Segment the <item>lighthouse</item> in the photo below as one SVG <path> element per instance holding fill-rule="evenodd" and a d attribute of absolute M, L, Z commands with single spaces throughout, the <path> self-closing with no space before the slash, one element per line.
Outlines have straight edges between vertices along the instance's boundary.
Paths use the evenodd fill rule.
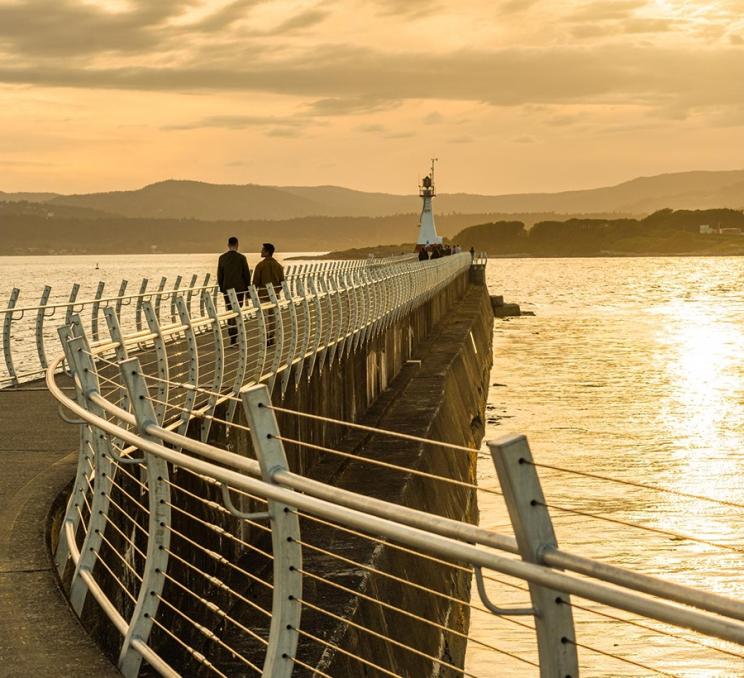
<path fill-rule="evenodd" d="M 422 182 L 419 188 L 419 194 L 423 201 L 419 224 L 419 232 L 416 247 L 417 252 L 429 245 L 442 244 L 442 237 L 437 235 L 434 217 L 432 207 L 432 199 L 436 195 L 434 181 L 434 167 L 437 159 L 433 157 L 432 161 L 430 174 L 422 179 Z"/>

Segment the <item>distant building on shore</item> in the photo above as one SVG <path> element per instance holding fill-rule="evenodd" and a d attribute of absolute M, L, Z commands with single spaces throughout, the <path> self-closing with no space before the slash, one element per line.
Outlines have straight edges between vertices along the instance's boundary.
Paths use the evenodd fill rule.
<path fill-rule="evenodd" d="M 703 224 L 705 225 L 700 225 L 699 230 L 700 234 L 707 235 L 713 234 L 726 235 L 743 235 L 744 233 L 740 227 L 728 227 L 724 228 L 718 227 L 714 228 L 707 224 Z"/>

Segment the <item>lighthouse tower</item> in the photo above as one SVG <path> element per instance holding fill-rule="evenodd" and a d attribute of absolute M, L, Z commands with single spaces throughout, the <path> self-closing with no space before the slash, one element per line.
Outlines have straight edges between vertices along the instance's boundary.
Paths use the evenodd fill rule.
<path fill-rule="evenodd" d="M 442 244 L 442 237 L 437 235 L 434 217 L 432 207 L 432 198 L 436 195 L 434 183 L 434 166 L 437 159 L 433 157 L 431 167 L 431 171 L 429 175 L 423 178 L 421 186 L 419 188 L 419 194 L 422 198 L 423 202 L 419 225 L 419 232 L 416 247 L 417 252 L 429 245 Z"/>

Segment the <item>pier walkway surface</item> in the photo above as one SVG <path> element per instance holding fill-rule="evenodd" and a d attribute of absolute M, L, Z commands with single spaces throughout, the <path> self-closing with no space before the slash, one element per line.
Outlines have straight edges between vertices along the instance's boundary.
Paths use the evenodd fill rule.
<path fill-rule="evenodd" d="M 47 517 L 53 504 L 73 477 L 77 463 L 78 427 L 64 423 L 57 412 L 57 405 L 41 380 L 18 388 L 0 390 L 0 460 L 2 464 L 0 475 L 0 640 L 0 676 L 14 677 L 23 676 L 49 677 L 93 675 L 103 677 L 120 675 L 81 626 L 58 587 L 47 536 Z"/>

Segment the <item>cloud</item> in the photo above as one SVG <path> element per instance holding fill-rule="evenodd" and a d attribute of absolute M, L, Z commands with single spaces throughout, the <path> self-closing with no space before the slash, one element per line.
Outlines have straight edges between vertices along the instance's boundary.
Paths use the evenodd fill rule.
<path fill-rule="evenodd" d="M 307 28 L 318 24 L 324 21 L 328 16 L 330 12 L 313 9 L 298 14 L 281 23 L 269 33 L 273 35 L 279 35 Z"/>
<path fill-rule="evenodd" d="M 515 143 L 524 144 L 531 144 L 537 142 L 536 138 L 530 135 L 522 135 L 511 140 Z"/>
<path fill-rule="evenodd" d="M 304 117 L 351 115 L 386 110 L 407 99 L 476 101 L 501 106 L 532 104 L 620 102 L 651 106 L 667 106 L 676 101 L 684 106 L 721 104 L 744 101 L 744 88 L 732 87 L 741 69 L 741 51 L 735 48 L 706 49 L 642 47 L 624 45 L 488 50 L 461 50 L 439 53 L 386 53 L 375 49 L 342 45 L 329 45 L 282 57 L 259 55 L 251 61 L 242 57 L 235 63 L 206 64 L 190 62 L 177 65 L 98 67 L 57 60 L 54 64 L 13 66 L 0 62 L 0 82 L 97 89 L 143 90 L 169 92 L 258 92 L 316 99 L 303 112 Z M 230 116 L 212 119 L 230 123 Z M 251 116 L 241 119 L 251 124 Z"/>
<path fill-rule="evenodd" d="M 12 54 L 36 57 L 69 56 L 107 52 L 130 52 L 146 50 L 161 45 L 170 36 L 170 31 L 164 28 L 166 21 L 181 14 L 189 4 L 189 0 L 159 0 L 155 3 L 144 0 L 135 0 L 128 11 L 115 13 L 75 0 L 31 0 L 24 3 L 0 3 L 0 46 Z"/>
<path fill-rule="evenodd" d="M 368 133 L 383 133 L 388 131 L 387 127 L 381 124 L 365 124 L 357 127 L 357 131 Z"/>
<path fill-rule="evenodd" d="M 642 8 L 647 5 L 647 0 L 611 0 L 599 2 L 593 1 L 588 2 L 572 12 L 567 18 L 576 21 L 587 21 L 596 22 L 606 20 L 613 20 L 624 19 L 630 16 L 637 10 Z"/>
<path fill-rule="evenodd" d="M 12 160 L 7 160 L 0 158 L 0 166 L 7 167 L 56 167 L 59 165 L 56 163 L 36 161 Z"/>
<path fill-rule="evenodd" d="M 176 131 L 209 128 L 216 128 L 238 130 L 259 127 L 266 127 L 271 126 L 284 129 L 302 128 L 308 125 L 310 121 L 306 118 L 301 116 L 290 116 L 286 117 L 274 116 L 244 115 L 218 115 L 206 117 L 194 122 L 167 126 L 162 129 Z"/>
<path fill-rule="evenodd" d="M 499 12 L 505 15 L 519 13 L 529 9 L 541 0 L 508 0 L 508 1 L 501 3 L 498 7 Z"/>
<path fill-rule="evenodd" d="M 321 99 L 314 102 L 307 108 L 307 114 L 318 116 L 328 116 L 366 114 L 392 108 L 401 102 L 396 98 L 384 98 L 372 95 L 361 94 L 357 96 Z"/>
<path fill-rule="evenodd" d="M 445 122 L 445 117 L 440 113 L 435 111 L 428 114 L 423 118 L 422 122 L 427 125 L 439 124 Z"/>
<path fill-rule="evenodd" d="M 435 0 L 375 0 L 375 4 L 379 7 L 381 13 L 389 15 L 406 15 L 410 18 L 415 18 L 423 15 L 435 13 L 441 9 L 441 4 Z"/>
<path fill-rule="evenodd" d="M 246 11 L 256 5 L 259 0 L 235 0 L 225 6 L 214 12 L 198 22 L 191 24 L 187 24 L 187 29 L 206 32 L 214 32 L 221 31 L 231 26 L 242 19 L 246 17 Z"/>

